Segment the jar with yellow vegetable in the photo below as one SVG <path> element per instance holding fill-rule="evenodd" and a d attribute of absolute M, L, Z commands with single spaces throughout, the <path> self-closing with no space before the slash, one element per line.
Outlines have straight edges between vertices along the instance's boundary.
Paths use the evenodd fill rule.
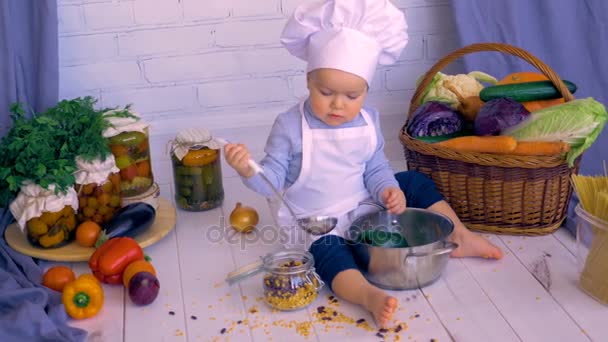
<path fill-rule="evenodd" d="M 83 160 L 82 158 L 76 158 L 76 162 L 78 169 L 75 174 L 76 183 L 75 190 L 78 195 L 79 205 L 77 218 L 79 222 L 91 220 L 101 225 L 107 222 L 113 217 L 114 213 L 121 205 L 120 188 L 121 181 L 118 168 L 116 166 L 114 156 L 110 154 L 104 158 L 100 158 L 90 161 Z"/>
<path fill-rule="evenodd" d="M 179 208 L 190 211 L 202 211 L 216 208 L 222 204 L 224 197 L 224 192 L 222 183 L 221 160 L 221 144 L 213 138 L 207 129 L 188 129 L 179 133 L 175 140 L 171 142 L 171 156 L 175 188 L 175 201 Z"/>
<path fill-rule="evenodd" d="M 292 311 L 301 309 L 306 307 L 314 301 L 324 284 L 315 271 L 314 264 L 314 258 L 309 252 L 302 250 L 291 249 L 281 251 L 264 256 L 261 261 L 246 266 L 230 273 L 227 278 L 228 283 L 232 284 L 255 274 L 261 271 L 265 271 L 262 284 L 263 293 L 265 302 L 274 309 L 285 311 Z"/>
<path fill-rule="evenodd" d="M 103 134 L 109 141 L 110 148 L 115 158 L 115 163 L 119 170 L 120 178 L 120 186 L 121 196 L 126 197 L 141 195 L 151 188 L 154 182 L 150 153 L 149 136 L 149 124 L 140 119 L 139 114 L 129 111 L 130 116 L 112 116 L 114 111 L 110 111 L 103 115 L 110 122 L 111 127 L 105 130 Z"/>
<path fill-rule="evenodd" d="M 75 236 L 75 229 L 77 224 L 75 211 L 78 209 L 78 197 L 73 187 L 69 187 L 64 191 L 55 192 L 55 187 L 54 183 L 45 188 L 30 182 L 26 182 L 21 188 L 15 200 L 10 204 L 9 208 L 21 229 L 26 236 L 29 242 L 34 246 L 45 248 L 54 248 L 62 246 L 72 241 Z"/>

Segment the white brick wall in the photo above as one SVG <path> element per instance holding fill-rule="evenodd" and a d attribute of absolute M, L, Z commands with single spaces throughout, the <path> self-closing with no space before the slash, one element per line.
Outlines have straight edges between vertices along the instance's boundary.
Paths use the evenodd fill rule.
<path fill-rule="evenodd" d="M 297 99 L 306 95 L 304 63 L 289 55 L 279 44 L 279 37 L 287 17 L 302 0 L 59 0 L 60 60 L 60 96 L 66 98 L 84 95 L 97 96 L 100 106 L 116 106 L 131 103 L 152 125 L 154 134 L 170 137 L 182 128 L 196 124 L 213 130 L 228 129 L 255 125 L 267 127 L 280 111 L 294 104 Z M 404 119 L 416 78 L 423 73 L 438 59 L 457 46 L 448 0 L 392 0 L 405 12 L 409 27 L 410 42 L 396 65 L 379 68 L 371 88 L 369 102 L 378 107 L 391 125 Z M 386 139 L 396 139 L 396 132 Z"/>

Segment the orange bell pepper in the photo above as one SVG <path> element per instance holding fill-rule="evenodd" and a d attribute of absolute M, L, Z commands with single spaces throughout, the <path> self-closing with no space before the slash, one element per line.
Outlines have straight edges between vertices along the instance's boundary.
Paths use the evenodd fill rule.
<path fill-rule="evenodd" d="M 142 249 L 134 239 L 127 237 L 117 237 L 109 240 L 101 245 L 91 256 L 89 260 L 89 266 L 96 278 L 105 283 L 112 284 L 122 284 L 122 274 L 128 264 L 134 261 L 144 259 L 144 253 Z"/>

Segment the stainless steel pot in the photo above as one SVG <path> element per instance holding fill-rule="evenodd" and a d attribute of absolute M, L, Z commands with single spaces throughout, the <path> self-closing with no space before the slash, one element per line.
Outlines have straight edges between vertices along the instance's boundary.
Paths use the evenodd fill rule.
<path fill-rule="evenodd" d="M 346 237 L 352 245 L 355 256 L 366 268 L 364 274 L 369 281 L 379 287 L 391 290 L 402 290 L 418 288 L 428 285 L 438 279 L 445 268 L 450 253 L 459 246 L 446 240 L 454 228 L 453 222 L 447 216 L 425 209 L 407 208 L 403 214 L 397 215 L 390 214 L 385 210 L 363 216 L 355 220 L 347 232 Z M 376 234 L 399 234 L 407 243 L 407 247 L 386 247 L 374 245 L 367 241 L 363 242 L 362 237 L 368 234 L 371 229 Z"/>

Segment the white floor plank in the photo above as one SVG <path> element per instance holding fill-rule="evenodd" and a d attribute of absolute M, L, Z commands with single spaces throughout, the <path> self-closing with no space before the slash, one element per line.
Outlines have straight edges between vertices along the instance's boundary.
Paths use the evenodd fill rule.
<path fill-rule="evenodd" d="M 475 280 L 467 269 L 462 260 L 458 259 L 451 259 L 440 279 L 434 283 L 422 289 L 424 295 L 448 330 L 456 341 L 519 341 L 520 339 L 488 296 Z M 494 260 L 484 260 L 490 266 Z"/>
<path fill-rule="evenodd" d="M 578 325 L 580 329 L 594 341 L 605 339 L 606 322 L 608 321 L 608 308 L 588 296 L 578 288 L 578 271 L 574 256 L 559 242 L 552 236 L 544 236 L 540 237 L 503 237 L 502 239 L 507 241 L 507 245 L 515 256 L 524 264 L 530 273 L 534 274 L 543 272 L 537 265 L 546 263 L 549 277 L 551 281 L 546 296 L 552 296 Z M 542 279 L 547 276 L 539 273 L 538 277 Z"/>
<path fill-rule="evenodd" d="M 136 306 L 125 292 L 125 340 L 153 340 L 161 338 L 165 341 L 186 341 L 186 327 L 183 319 L 185 315 L 180 280 L 180 267 L 176 267 L 179 263 L 177 251 L 177 236 L 175 228 L 166 237 L 143 250 L 151 258 L 151 262 L 155 268 L 160 284 L 160 293 L 154 302 L 146 306 Z M 162 196 L 173 203 L 169 184 L 160 185 Z M 155 328 L 150 330 L 150 322 L 155 322 Z M 169 311 L 174 312 L 172 316 Z"/>
<path fill-rule="evenodd" d="M 230 287 L 235 289 L 240 288 L 241 293 L 247 316 L 247 325 L 250 329 L 254 341 L 284 341 L 288 338 L 291 341 L 317 340 L 314 331 L 309 327 L 310 317 L 307 310 L 301 310 L 290 312 L 282 312 L 273 310 L 263 302 L 263 272 Z M 258 260 L 261 256 L 283 249 L 276 237 L 276 231 L 265 199 L 245 187 L 239 178 L 229 178 L 224 185 L 226 196 L 223 207 L 224 214 L 228 217 L 235 206 L 237 202 L 255 208 L 260 217 L 260 221 L 255 232 L 246 235 L 234 234 L 233 228 L 228 228 L 228 232 L 237 242 L 229 243 L 236 267 L 240 267 Z"/>
<path fill-rule="evenodd" d="M 473 258 L 463 259 L 464 264 L 498 309 L 523 341 L 588 341 L 587 337 L 562 308 L 545 290 L 512 253 L 506 253 L 503 259 L 490 263 L 485 259 Z M 506 246 L 498 237 L 485 235 L 492 241 L 506 250 Z"/>
<path fill-rule="evenodd" d="M 221 339 L 229 335 L 236 340 L 250 340 L 249 331 L 241 331 L 241 329 L 231 329 L 229 322 L 242 320 L 245 315 L 239 292 L 224 285 L 224 280 L 228 271 L 234 269 L 230 247 L 225 243 L 221 241 L 220 220 L 222 213 L 221 208 L 216 208 L 208 211 L 196 212 L 178 211 L 178 249 L 181 272 L 181 282 L 184 298 L 184 317 L 186 318 L 188 338 L 191 341 L 205 341 Z"/>
<path fill-rule="evenodd" d="M 576 237 L 572 235 L 573 234 L 566 229 L 564 228 L 561 228 L 551 235 L 560 242 L 572 255 L 576 256 L 577 253 L 576 248 Z"/>

